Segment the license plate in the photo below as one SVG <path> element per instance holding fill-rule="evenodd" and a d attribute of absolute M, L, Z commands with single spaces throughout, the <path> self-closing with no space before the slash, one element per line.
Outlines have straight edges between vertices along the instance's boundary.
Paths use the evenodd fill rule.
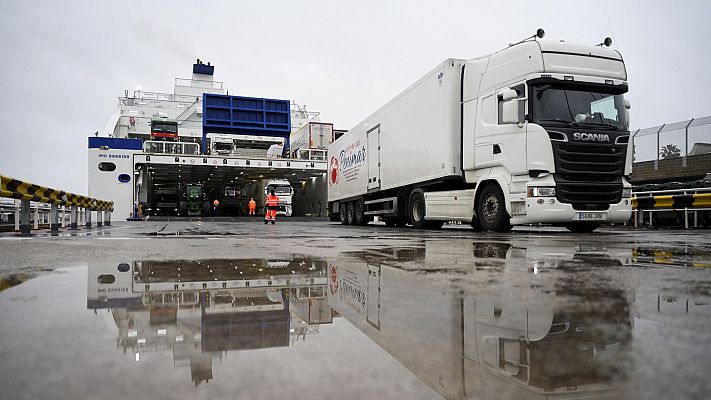
<path fill-rule="evenodd" d="M 589 220 L 598 221 L 606 219 L 605 218 L 605 214 L 603 213 L 587 212 L 579 212 L 581 213 L 577 213 L 577 220 Z"/>

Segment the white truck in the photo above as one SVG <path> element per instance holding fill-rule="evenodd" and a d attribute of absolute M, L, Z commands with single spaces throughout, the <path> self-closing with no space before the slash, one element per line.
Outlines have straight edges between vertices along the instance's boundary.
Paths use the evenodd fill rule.
<path fill-rule="evenodd" d="M 292 199 L 294 191 L 289 181 L 285 179 L 272 179 L 266 181 L 264 185 L 264 199 L 271 193 L 272 189 L 279 198 L 277 215 L 292 216 Z"/>
<path fill-rule="evenodd" d="M 338 216 L 343 224 L 365 225 L 377 215 L 389 226 L 410 224 L 416 228 L 439 228 L 447 221 L 470 222 L 475 229 L 507 231 L 514 225 L 543 223 L 564 226 L 575 232 L 591 232 L 602 223 L 626 222 L 631 216 L 631 186 L 628 182 L 632 164 L 632 154 L 628 120 L 629 103 L 623 96 L 628 90 L 626 69 L 620 52 L 601 46 L 583 46 L 559 42 L 526 40 L 493 54 L 469 60 L 447 59 L 395 98 L 350 130 L 328 148 L 328 198 L 331 215 Z"/>

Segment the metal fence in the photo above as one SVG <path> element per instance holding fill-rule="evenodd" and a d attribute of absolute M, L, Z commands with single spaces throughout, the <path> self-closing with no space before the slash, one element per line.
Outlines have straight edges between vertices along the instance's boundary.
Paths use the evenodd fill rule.
<path fill-rule="evenodd" d="M 711 116 L 699 118 L 693 118 L 689 120 L 666 124 L 654 127 L 639 129 L 632 134 L 634 146 L 634 163 L 654 161 L 656 170 L 660 160 L 677 158 L 682 158 L 682 167 L 687 167 L 687 157 L 711 152 Z"/>

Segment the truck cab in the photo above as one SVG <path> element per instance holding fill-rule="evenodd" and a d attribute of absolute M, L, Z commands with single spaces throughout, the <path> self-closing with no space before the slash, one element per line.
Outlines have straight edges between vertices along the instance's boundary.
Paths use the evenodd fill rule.
<path fill-rule="evenodd" d="M 179 140 L 178 131 L 178 125 L 176 120 L 168 118 L 168 117 L 156 114 L 152 117 L 151 121 L 150 140 L 162 140 L 177 141 Z"/>
<path fill-rule="evenodd" d="M 270 196 L 272 189 L 279 199 L 277 215 L 292 216 L 292 198 L 294 191 L 289 181 L 284 179 L 273 179 L 265 182 L 265 199 L 269 194 Z"/>
<path fill-rule="evenodd" d="M 234 138 L 230 135 L 222 135 L 211 133 L 206 135 L 210 142 L 210 154 L 215 155 L 228 156 L 233 154 L 235 148 L 234 143 Z"/>
<path fill-rule="evenodd" d="M 628 180 L 631 173 L 632 154 L 629 127 L 629 102 L 623 98 L 628 89 L 626 68 L 620 53 L 607 48 L 574 45 L 560 42 L 528 41 L 508 48 L 487 58 L 468 61 L 462 67 L 463 168 L 466 181 L 475 183 L 480 187 L 494 185 L 501 190 L 509 220 L 495 225 L 539 223 L 563 224 L 574 230 L 588 230 L 601 222 L 624 222 L 631 216 L 631 186 Z"/>

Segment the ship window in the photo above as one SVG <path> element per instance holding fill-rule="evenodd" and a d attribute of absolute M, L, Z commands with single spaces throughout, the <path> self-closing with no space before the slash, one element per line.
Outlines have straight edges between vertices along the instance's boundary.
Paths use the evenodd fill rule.
<path fill-rule="evenodd" d="M 101 284 L 111 284 L 115 282 L 115 276 L 106 274 L 107 275 L 100 275 L 98 278 L 98 282 Z"/>
<path fill-rule="evenodd" d="M 103 162 L 98 164 L 98 168 L 100 171 L 109 172 L 116 170 L 116 165 L 113 163 L 107 162 Z"/>

